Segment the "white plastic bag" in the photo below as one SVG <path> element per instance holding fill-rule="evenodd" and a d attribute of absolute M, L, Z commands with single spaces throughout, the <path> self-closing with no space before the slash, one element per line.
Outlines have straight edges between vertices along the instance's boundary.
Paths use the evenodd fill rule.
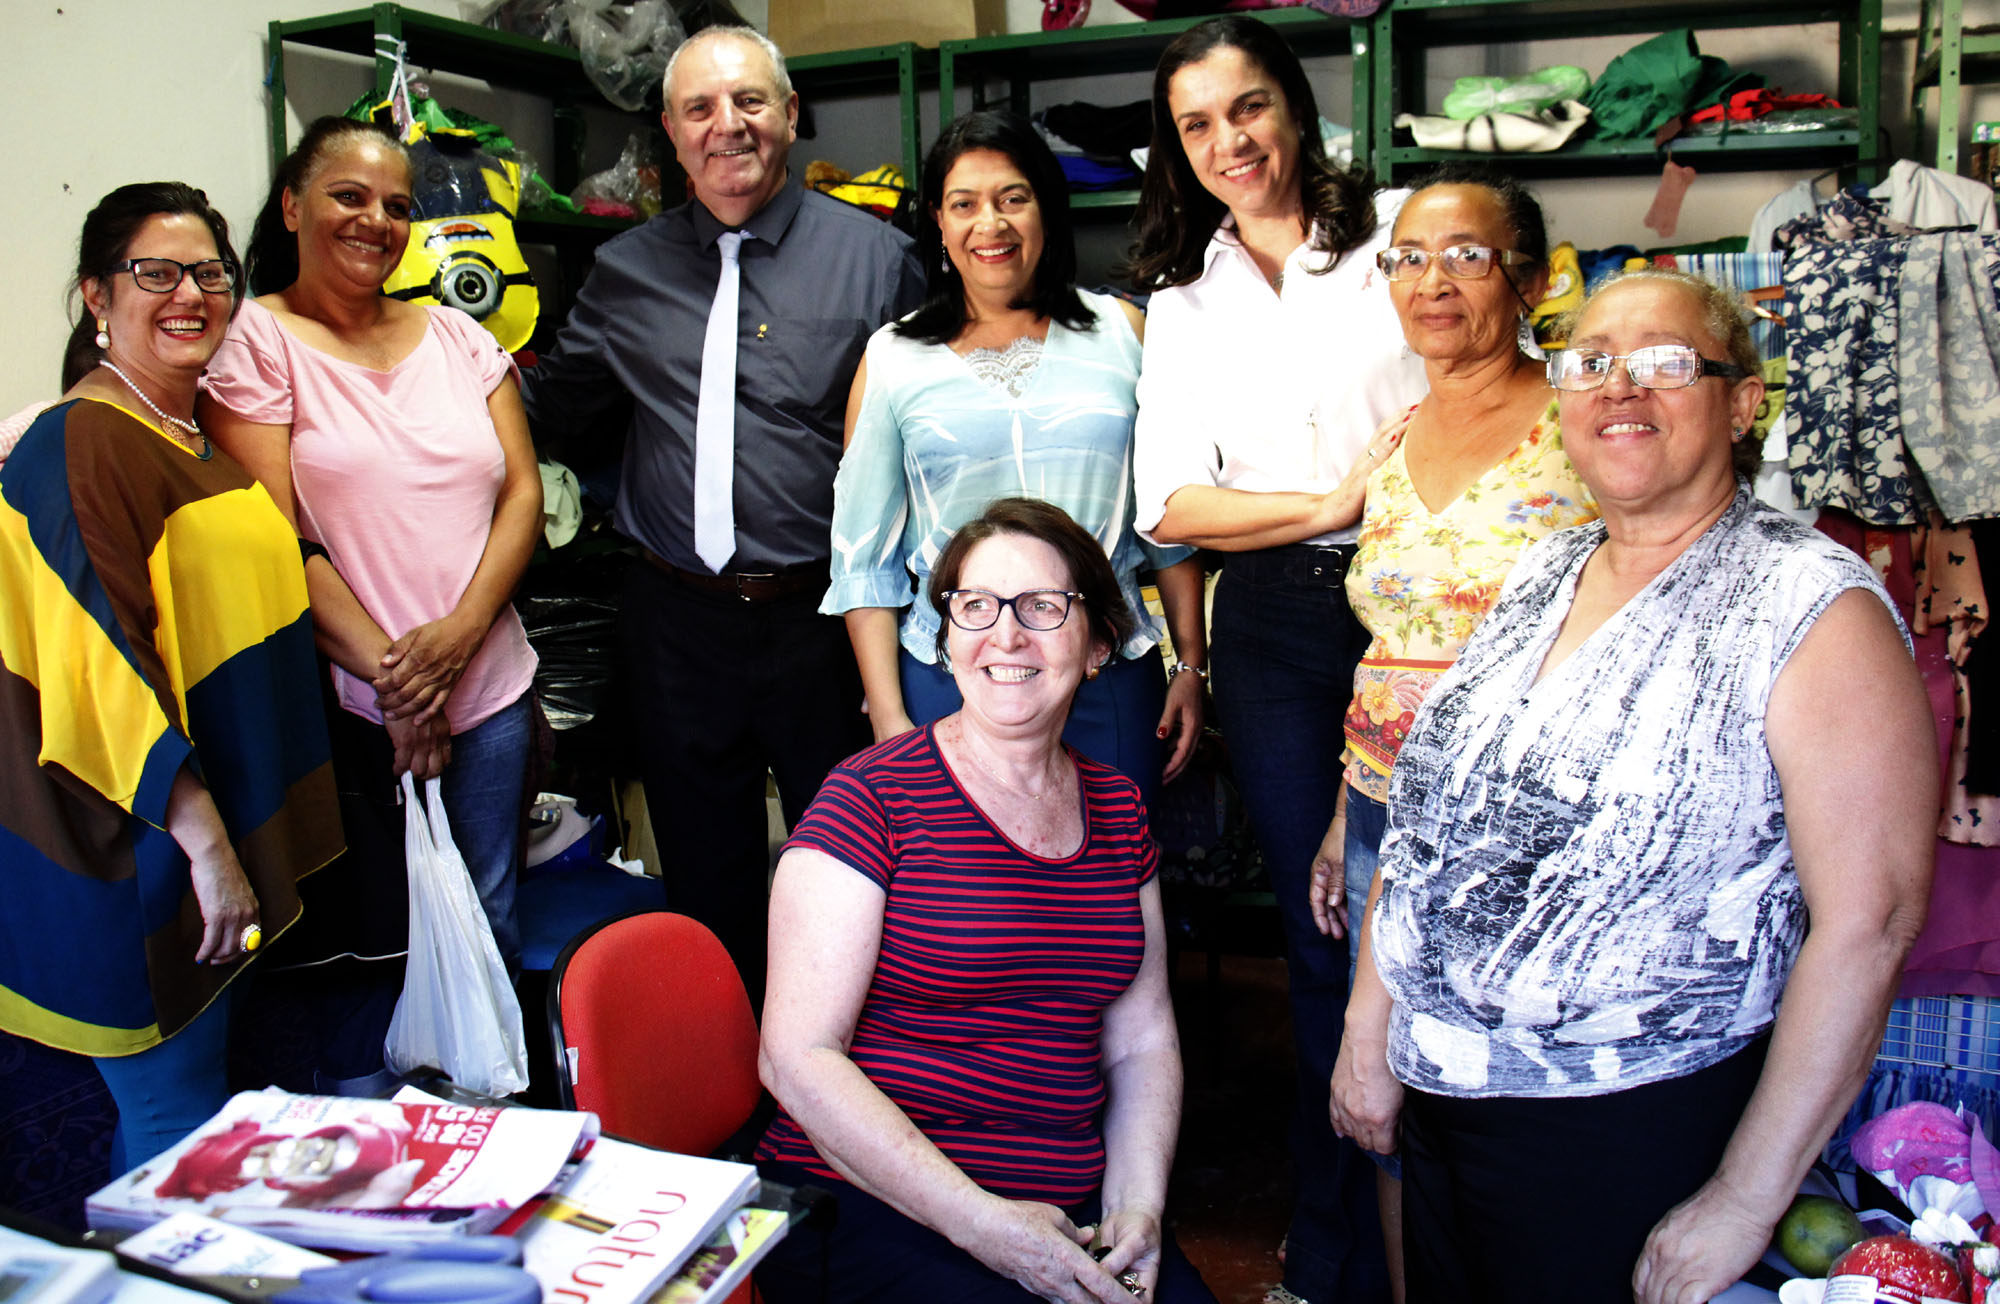
<path fill-rule="evenodd" d="M 528 1073 L 522 1013 L 466 866 L 452 839 L 438 778 L 428 780 L 421 800 L 410 774 L 401 777 L 405 805 L 410 927 L 406 979 L 384 1044 L 386 1064 L 401 1074 L 425 1067 L 440 1069 L 458 1086 L 493 1097 L 507 1096 L 527 1087 Z"/>

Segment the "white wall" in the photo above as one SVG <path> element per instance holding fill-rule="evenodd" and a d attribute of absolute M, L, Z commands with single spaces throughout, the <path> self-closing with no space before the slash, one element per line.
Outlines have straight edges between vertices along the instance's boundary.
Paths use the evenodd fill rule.
<path fill-rule="evenodd" d="M 363 0 L 0 0 L 0 77 L 14 105 L 0 206 L 17 293 L 0 326 L 0 415 L 55 393 L 61 345 L 69 329 L 62 296 L 83 215 L 104 192 L 128 181 L 173 178 L 204 187 L 243 237 L 268 184 L 269 156 L 264 89 L 266 23 L 362 6 Z M 1540 187 L 1558 234 L 1589 245 L 1650 241 L 1638 220 L 1650 201 L 1654 182 L 1551 182 Z M 1704 36 L 1704 48 L 1744 67 L 1771 72 L 1791 90 L 1831 89 L 1834 64 L 1832 27 L 1787 31 L 1716 32 Z M 1433 62 L 1432 104 L 1460 72 L 1518 72 L 1548 62 L 1573 62 L 1596 72 L 1631 40 L 1589 37 L 1569 42 L 1460 51 Z M 289 138 L 296 138 L 300 119 L 340 109 L 373 84 L 366 61 L 293 49 L 288 61 Z M 821 140 L 801 145 L 801 158 L 827 157 L 857 171 L 896 155 L 892 108 L 850 101 L 825 112 Z M 1716 174 L 1697 181 L 1684 212 L 1683 239 L 1741 232 L 1758 205 L 1793 176 Z M 440 77 L 444 100 L 505 125 L 522 145 L 547 157 L 546 109 L 533 97 L 493 93 L 478 84 Z M 1913 152 L 1906 112 L 1910 42 L 1891 39 L 1884 53 L 1885 111 L 1898 153 Z M 1114 103 L 1146 95 L 1144 76 L 1044 89 Z M 1338 118 L 1348 102 L 1344 59 L 1313 64 L 1323 108 Z M 2000 119 L 2000 87 L 1966 91 L 1966 120 Z M 1088 234 L 1086 269 L 1107 259 L 1121 241 L 1114 225 Z M 1006 0 L 1010 30 L 1038 29 L 1041 0 Z M 1887 28 L 1908 31 L 1915 22 L 1916 0 L 1888 0 Z M 1114 0 L 1095 0 L 1090 26 L 1129 21 L 1135 17 Z M 1968 23 L 2000 22 L 2000 0 L 1967 0 Z M 594 166 L 623 139 L 615 123 L 593 139 Z M 411 7 L 459 16 L 457 0 L 407 0 Z M 748 18 L 762 20 L 769 0 L 736 0 Z M 926 104 L 925 139 L 939 126 L 934 95 Z M 1915 142 L 1915 157 L 1932 157 L 1935 141 Z"/>

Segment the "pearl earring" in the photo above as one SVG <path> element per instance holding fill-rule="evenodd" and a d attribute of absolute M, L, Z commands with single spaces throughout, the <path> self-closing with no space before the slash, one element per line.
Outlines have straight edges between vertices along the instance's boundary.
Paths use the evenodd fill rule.
<path fill-rule="evenodd" d="M 97 331 L 93 341 L 99 350 L 108 350 L 111 341 L 108 332 L 108 322 L 100 316 L 97 320 Z"/>

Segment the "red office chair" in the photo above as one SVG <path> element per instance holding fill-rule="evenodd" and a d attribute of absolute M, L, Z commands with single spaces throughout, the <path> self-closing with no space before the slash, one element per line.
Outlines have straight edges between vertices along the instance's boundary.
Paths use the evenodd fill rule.
<path fill-rule="evenodd" d="M 550 970 L 547 1010 L 557 1066 L 557 1085 L 563 1108 L 595 1111 L 605 1132 L 659 1148 L 684 1153 L 745 1159 L 756 1138 L 762 1095 L 757 1069 L 758 1031 L 745 987 L 730 956 L 710 929 L 688 916 L 650 910 L 604 920 L 569 941 Z M 750 1304 L 759 1298 L 748 1281 L 732 1293 L 727 1304 Z"/>
<path fill-rule="evenodd" d="M 557 1065 L 557 1083 L 563 1107 L 595 1111 L 606 1132 L 658 1148 L 710 1156 L 734 1140 L 737 1158 L 754 1138 L 738 1138 L 758 1110 L 762 1094 L 757 1072 L 758 1031 L 745 987 L 728 953 L 708 927 L 683 915 L 649 910 L 607 920 L 572 939 L 557 958 L 549 975 L 548 1014 Z"/>

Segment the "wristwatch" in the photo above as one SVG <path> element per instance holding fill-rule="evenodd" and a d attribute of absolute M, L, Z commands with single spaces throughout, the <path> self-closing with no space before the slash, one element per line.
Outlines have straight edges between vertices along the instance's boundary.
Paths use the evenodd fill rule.
<path fill-rule="evenodd" d="M 1167 677 L 1170 684 L 1179 675 L 1184 672 L 1192 673 L 1205 683 L 1209 680 L 1209 672 L 1206 667 L 1194 665 L 1178 659 L 1168 670 Z"/>

